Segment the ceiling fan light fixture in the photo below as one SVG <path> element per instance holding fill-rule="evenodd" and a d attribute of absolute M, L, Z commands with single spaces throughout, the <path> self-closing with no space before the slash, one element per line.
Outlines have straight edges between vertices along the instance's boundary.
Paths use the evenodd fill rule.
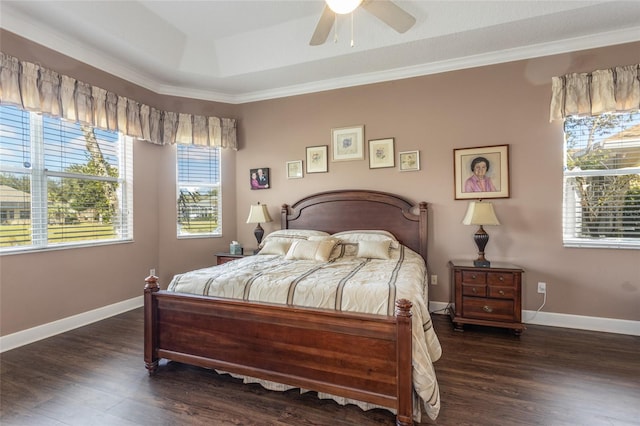
<path fill-rule="evenodd" d="M 348 14 L 354 11 L 362 2 L 362 0 L 325 0 L 328 6 L 331 10 L 337 14 Z"/>

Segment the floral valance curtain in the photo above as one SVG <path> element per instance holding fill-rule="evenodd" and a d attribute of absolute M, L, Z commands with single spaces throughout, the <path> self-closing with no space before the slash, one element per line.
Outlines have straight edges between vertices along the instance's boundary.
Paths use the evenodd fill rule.
<path fill-rule="evenodd" d="M 640 95 L 639 64 L 597 70 L 590 73 L 574 73 L 552 78 L 552 94 L 550 120 L 560 119 L 573 115 L 596 115 L 608 112 L 617 112 L 634 111 L 640 109 Z"/>
<path fill-rule="evenodd" d="M 160 110 L 64 75 L 62 75 L 33 63 L 21 61 L 14 57 L 0 52 L 0 102 L 16 105 L 26 110 L 39 112 L 107 130 L 119 131 L 129 136 L 161 145 L 177 143 L 201 145 L 237 149 L 236 126 L 236 119 L 203 116 Z"/>

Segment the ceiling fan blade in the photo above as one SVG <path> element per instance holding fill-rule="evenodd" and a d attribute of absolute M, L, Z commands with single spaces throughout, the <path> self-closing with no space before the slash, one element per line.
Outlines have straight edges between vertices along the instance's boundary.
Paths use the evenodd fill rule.
<path fill-rule="evenodd" d="M 335 17 L 334 13 L 326 4 L 319 20 L 315 30 L 309 43 L 312 46 L 320 45 L 324 43 L 327 39 L 330 32 L 334 23 Z"/>
<path fill-rule="evenodd" d="M 413 16 L 398 6 L 390 0 L 371 0 L 369 1 L 363 2 L 362 7 L 395 30 L 400 33 L 404 33 L 415 24 L 416 20 Z"/>

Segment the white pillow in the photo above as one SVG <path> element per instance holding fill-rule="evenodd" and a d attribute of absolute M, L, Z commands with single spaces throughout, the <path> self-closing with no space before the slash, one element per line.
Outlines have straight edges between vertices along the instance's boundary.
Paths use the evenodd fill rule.
<path fill-rule="evenodd" d="M 387 239 L 382 241 L 369 241 L 365 240 L 358 243 L 358 248 L 357 257 L 363 258 L 386 259 L 390 259 L 389 252 L 392 240 Z"/>
<path fill-rule="evenodd" d="M 344 242 L 357 243 L 361 241 L 390 241 L 390 248 L 399 248 L 399 243 L 393 234 L 384 230 L 354 230 L 352 231 L 344 231 L 335 233 L 331 236 Z"/>
<path fill-rule="evenodd" d="M 263 247 L 269 241 L 277 241 L 288 242 L 290 243 L 297 240 L 305 240 L 312 236 L 322 236 L 327 237 L 330 235 L 327 233 L 322 231 L 310 230 L 289 229 L 277 230 L 272 232 L 267 235 L 261 243 L 259 247 Z"/>
<path fill-rule="evenodd" d="M 265 255 L 269 254 L 276 255 L 285 255 L 288 251 L 292 243 L 289 241 L 280 241 L 273 239 L 264 243 L 262 247 L 258 253 L 260 255 Z"/>
<path fill-rule="evenodd" d="M 285 257 L 288 260 L 312 260 L 325 262 L 329 260 L 329 257 L 334 247 L 336 242 L 332 240 L 313 241 L 299 240 L 292 243 Z"/>

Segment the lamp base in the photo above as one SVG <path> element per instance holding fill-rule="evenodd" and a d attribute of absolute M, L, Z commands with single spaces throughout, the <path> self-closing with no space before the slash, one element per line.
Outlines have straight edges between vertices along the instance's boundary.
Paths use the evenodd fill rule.
<path fill-rule="evenodd" d="M 489 239 L 489 237 L 485 230 L 484 230 L 482 225 L 480 225 L 479 229 L 474 235 L 474 239 L 478 248 L 478 258 L 474 262 L 474 266 L 479 267 L 490 267 L 490 262 L 485 258 L 484 253 L 485 247 Z"/>
<path fill-rule="evenodd" d="M 259 222 L 254 230 L 254 235 L 257 241 L 258 247 L 260 247 L 260 244 L 262 240 L 264 234 L 264 230 L 261 226 Z"/>
<path fill-rule="evenodd" d="M 474 260 L 474 266 L 477 267 L 490 267 L 490 261 L 489 261 L 485 259 L 483 260 Z"/>

